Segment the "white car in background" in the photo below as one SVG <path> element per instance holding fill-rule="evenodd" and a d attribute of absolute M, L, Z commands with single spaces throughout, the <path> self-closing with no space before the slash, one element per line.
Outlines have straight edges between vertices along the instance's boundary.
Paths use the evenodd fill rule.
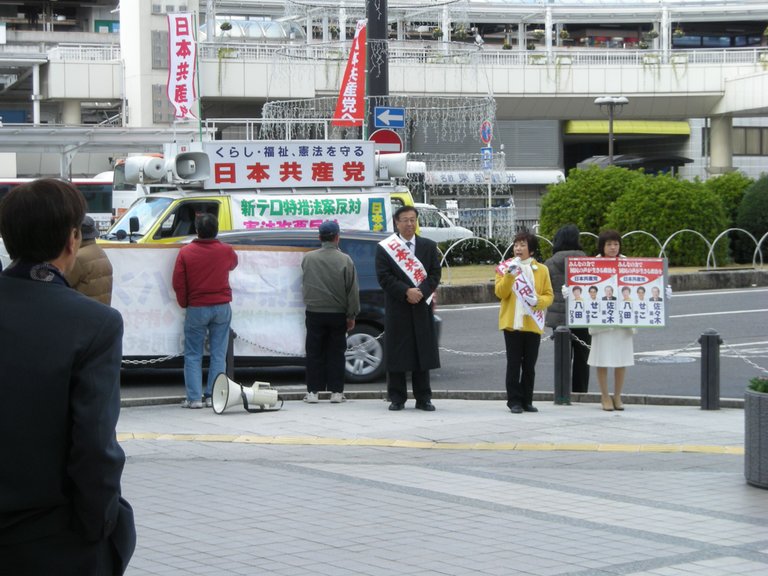
<path fill-rule="evenodd" d="M 454 241 L 472 237 L 473 233 L 471 230 L 457 225 L 442 211 L 435 206 L 430 204 L 418 203 L 414 205 L 418 212 L 420 235 L 436 242 Z"/>

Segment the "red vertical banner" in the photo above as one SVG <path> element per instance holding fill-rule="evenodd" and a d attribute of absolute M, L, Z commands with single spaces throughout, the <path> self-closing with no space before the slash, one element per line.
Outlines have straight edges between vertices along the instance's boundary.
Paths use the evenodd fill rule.
<path fill-rule="evenodd" d="M 355 126 L 362 126 L 364 117 L 366 43 L 367 34 L 366 29 L 367 20 L 359 20 L 357 24 L 355 33 L 340 90 L 334 115 L 332 121 L 332 126 L 348 127 Z"/>
<path fill-rule="evenodd" d="M 195 108 L 197 100 L 196 83 L 196 43 L 194 31 L 194 15 L 189 13 L 168 14 L 169 48 L 169 68 L 167 86 L 167 93 L 169 100 L 174 107 L 176 120 L 189 119 L 196 119 Z"/>

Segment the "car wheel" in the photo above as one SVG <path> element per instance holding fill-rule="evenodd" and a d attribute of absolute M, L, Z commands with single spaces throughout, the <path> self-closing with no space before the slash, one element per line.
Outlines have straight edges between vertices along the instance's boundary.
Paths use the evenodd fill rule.
<path fill-rule="evenodd" d="M 347 335 L 347 350 L 345 354 L 345 367 L 346 381 L 351 383 L 370 382 L 382 378 L 385 372 L 383 332 L 375 327 L 363 324 L 359 324 Z"/>

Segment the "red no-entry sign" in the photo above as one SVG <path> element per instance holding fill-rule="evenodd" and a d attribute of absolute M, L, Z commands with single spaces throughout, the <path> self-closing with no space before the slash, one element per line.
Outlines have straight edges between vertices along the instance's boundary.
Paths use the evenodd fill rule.
<path fill-rule="evenodd" d="M 399 134 L 393 130 L 385 129 L 380 129 L 375 131 L 370 135 L 369 140 L 375 142 L 375 150 L 376 150 L 383 154 L 394 153 L 398 153 L 402 152 L 403 146 L 402 140 Z"/>

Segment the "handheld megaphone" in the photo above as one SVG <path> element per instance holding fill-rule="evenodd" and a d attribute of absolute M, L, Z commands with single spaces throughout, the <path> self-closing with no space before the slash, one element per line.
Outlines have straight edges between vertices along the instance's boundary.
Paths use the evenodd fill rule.
<path fill-rule="evenodd" d="M 269 383 L 256 381 L 249 387 L 237 383 L 229 379 L 225 373 L 220 373 L 215 379 L 212 392 L 213 411 L 219 415 L 232 406 L 241 402 L 247 412 L 258 412 L 279 410 L 283 404 L 283 400 L 278 397 L 277 390 L 270 387 Z M 279 401 L 280 405 L 276 406 Z"/>

